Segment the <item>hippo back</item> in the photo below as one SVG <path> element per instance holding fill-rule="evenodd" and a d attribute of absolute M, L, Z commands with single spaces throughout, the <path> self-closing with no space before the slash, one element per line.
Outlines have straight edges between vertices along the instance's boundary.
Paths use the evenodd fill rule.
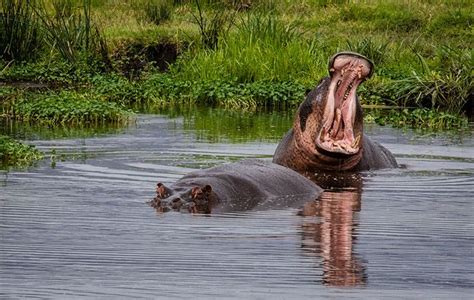
<path fill-rule="evenodd" d="M 245 210 L 257 207 L 262 208 L 277 208 L 293 206 L 316 199 L 322 191 L 316 184 L 298 173 L 288 168 L 273 163 L 260 160 L 246 160 L 238 162 L 220 165 L 212 168 L 192 172 L 183 177 L 174 184 L 173 188 L 183 188 L 195 185 L 211 185 L 214 192 L 217 196 L 219 203 L 223 210 Z"/>

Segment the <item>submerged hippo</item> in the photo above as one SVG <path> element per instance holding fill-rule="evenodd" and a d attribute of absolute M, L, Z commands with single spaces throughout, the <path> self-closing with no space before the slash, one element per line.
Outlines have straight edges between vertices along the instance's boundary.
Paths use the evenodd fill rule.
<path fill-rule="evenodd" d="M 310 92 L 298 109 L 293 126 L 278 145 L 274 155 L 273 162 L 290 168 L 299 172 L 312 172 L 320 170 L 327 171 L 358 171 L 383 168 L 396 167 L 397 163 L 394 157 L 386 148 L 371 140 L 363 134 L 363 112 L 356 93 L 357 86 L 373 74 L 373 63 L 360 54 L 348 52 L 342 52 L 333 56 L 329 62 L 329 70 L 330 76 L 322 79 L 318 86 Z"/>
<path fill-rule="evenodd" d="M 157 197 L 150 202 L 151 206 L 162 212 L 174 210 L 197 213 L 204 213 L 247 210 L 255 208 L 279 208 L 297 206 L 309 201 L 316 200 L 322 191 L 315 183 L 294 171 L 276 164 L 259 160 L 246 160 L 235 163 L 224 164 L 207 169 L 191 172 L 180 179 L 169 188 L 161 183 L 157 183 Z"/>

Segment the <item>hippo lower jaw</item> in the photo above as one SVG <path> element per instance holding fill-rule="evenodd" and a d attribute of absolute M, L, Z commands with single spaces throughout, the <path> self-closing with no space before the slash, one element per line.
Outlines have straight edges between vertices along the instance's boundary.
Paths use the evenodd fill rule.
<path fill-rule="evenodd" d="M 358 103 L 356 93 L 357 87 L 372 73 L 372 65 L 365 57 L 352 53 L 343 52 L 338 54 L 330 60 L 329 70 L 331 75 L 331 81 L 328 90 L 324 111 L 321 130 L 320 130 L 315 142 L 316 146 L 321 152 L 348 155 L 353 155 L 358 153 L 361 149 L 362 135 L 362 127 L 355 124 L 356 111 Z"/>

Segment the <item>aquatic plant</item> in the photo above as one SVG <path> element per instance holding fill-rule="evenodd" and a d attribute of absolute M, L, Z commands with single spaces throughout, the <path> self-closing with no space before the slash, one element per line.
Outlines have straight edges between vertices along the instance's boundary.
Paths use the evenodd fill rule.
<path fill-rule="evenodd" d="M 364 120 L 369 123 L 376 123 L 380 125 L 391 125 L 397 127 L 408 127 L 424 131 L 432 131 L 445 130 L 462 129 L 468 127 L 468 120 L 466 117 L 433 109 L 422 108 L 412 109 L 404 108 L 399 110 L 393 109 L 388 111 L 372 110 L 367 113 Z"/>
<path fill-rule="evenodd" d="M 81 93 L 65 90 L 58 93 L 53 92 L 42 94 L 36 94 L 26 93 L 13 101 L 10 116 L 19 120 L 51 124 L 88 124 L 90 125 L 108 123 L 115 123 L 124 124 L 129 121 L 133 113 L 122 106 L 114 102 L 108 102 L 101 99 L 97 95 L 93 95 L 86 93 Z"/>
<path fill-rule="evenodd" d="M 44 60 L 33 62 L 13 64 L 5 68 L 0 74 L 0 80 L 14 82 L 16 81 L 25 82 L 46 83 L 51 86 L 55 87 L 72 85 L 77 86 L 85 83 L 89 81 L 95 73 L 99 72 L 100 66 L 91 61 L 88 65 L 84 62 L 74 65 L 65 60 L 60 58 L 57 58 L 53 60 Z"/>
<path fill-rule="evenodd" d="M 235 81 L 221 80 L 197 80 L 193 81 L 183 80 L 169 76 L 158 75 L 151 77 L 143 83 L 142 88 L 143 94 L 146 100 L 164 105 L 178 103 L 197 103 L 209 105 L 216 105 L 235 109 L 239 108 L 254 109 L 257 107 L 274 107 L 283 108 L 293 107 L 298 104 L 304 99 L 305 87 L 300 84 L 292 82 L 280 82 L 258 81 L 247 83 L 240 83 Z"/>
<path fill-rule="evenodd" d="M 43 158 L 43 154 L 34 147 L 34 146 L 21 143 L 9 137 L 4 135 L 0 135 L 0 168 L 10 168 L 8 167 L 22 168 L 27 167 L 33 164 L 34 162 Z"/>

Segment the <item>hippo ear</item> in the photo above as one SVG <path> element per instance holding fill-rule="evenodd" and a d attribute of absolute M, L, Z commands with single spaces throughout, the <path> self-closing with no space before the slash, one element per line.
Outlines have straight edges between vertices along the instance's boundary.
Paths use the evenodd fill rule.
<path fill-rule="evenodd" d="M 191 193 L 192 200 L 193 199 L 195 199 L 199 197 L 205 196 L 209 196 L 212 191 L 212 189 L 210 185 L 205 185 L 204 187 L 200 187 L 196 186 L 192 188 Z"/>
<path fill-rule="evenodd" d="M 159 184 L 158 182 L 156 189 L 157 197 L 161 198 L 161 199 L 169 197 L 170 193 L 170 189 L 165 186 L 165 185 L 160 182 Z"/>
<path fill-rule="evenodd" d="M 209 185 L 205 185 L 202 189 L 202 191 L 206 194 L 210 194 L 212 191 L 212 187 Z"/>

